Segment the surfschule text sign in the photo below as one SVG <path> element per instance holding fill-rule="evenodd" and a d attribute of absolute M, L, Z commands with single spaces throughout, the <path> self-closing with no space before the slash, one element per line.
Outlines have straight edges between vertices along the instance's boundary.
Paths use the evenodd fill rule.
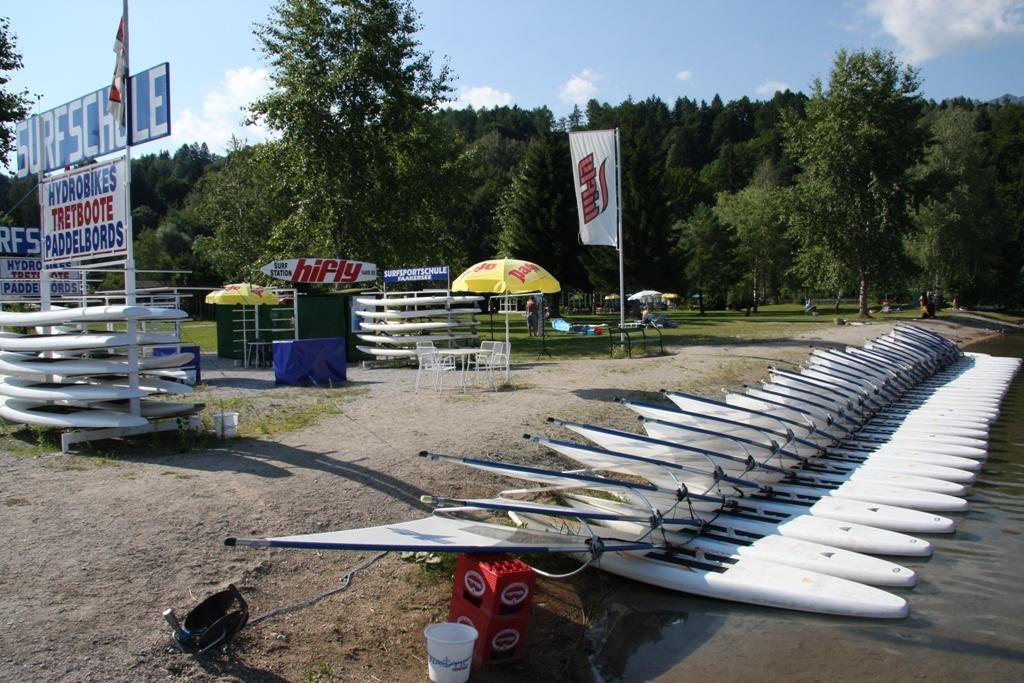
<path fill-rule="evenodd" d="M 0 226 L 0 254 L 7 255 L 38 255 L 41 250 L 41 233 L 39 227 Z"/>
<path fill-rule="evenodd" d="M 131 77 L 131 131 L 122 128 L 108 111 L 109 85 L 38 115 L 18 123 L 16 127 L 17 165 L 17 177 L 22 178 L 34 173 L 55 171 L 80 162 L 124 149 L 127 144 L 136 145 L 167 136 L 171 133 L 170 108 L 169 63 L 163 63 Z"/>
<path fill-rule="evenodd" d="M 443 266 L 417 267 L 397 269 L 389 269 L 384 271 L 383 280 L 386 283 L 392 283 L 418 281 L 446 281 L 449 277 L 449 266 Z"/>
<path fill-rule="evenodd" d="M 126 164 L 123 158 L 116 161 L 89 166 L 74 172 L 48 179 L 40 184 L 40 197 L 43 238 L 42 261 L 47 263 L 100 256 L 126 255 L 128 244 L 125 188 Z"/>

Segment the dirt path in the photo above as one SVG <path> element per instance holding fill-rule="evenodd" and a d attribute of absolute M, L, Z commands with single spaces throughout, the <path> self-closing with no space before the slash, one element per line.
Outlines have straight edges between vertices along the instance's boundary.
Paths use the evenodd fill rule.
<path fill-rule="evenodd" d="M 633 429 L 633 416 L 609 400 L 619 395 L 657 400 L 659 388 L 674 388 L 709 394 L 763 377 L 769 364 L 798 364 L 807 357 L 809 343 L 858 344 L 889 329 L 885 324 L 831 328 L 785 344 L 687 347 L 677 354 L 631 360 L 551 361 L 514 357 L 516 390 L 413 394 L 414 371 L 350 369 L 348 385 L 332 398 L 338 411 L 308 427 L 269 440 L 238 439 L 207 450 L 178 453 L 158 452 L 137 444 L 112 458 L 5 452 L 0 454 L 2 511 L 0 679 L 10 681 L 59 680 L 425 680 L 422 627 L 446 619 L 451 580 L 389 554 L 355 576 L 349 589 L 311 606 L 250 625 L 227 656 L 197 660 L 173 647 L 160 613 L 168 606 L 182 613 L 231 581 L 242 589 L 253 616 L 300 602 L 338 586 L 345 574 L 374 555 L 224 548 L 224 537 L 273 535 L 365 526 L 416 518 L 428 510 L 418 499 L 422 494 L 489 495 L 509 486 L 508 481 L 416 457 L 419 450 L 540 463 L 549 457 L 521 437 L 524 432 L 560 435 L 543 421 L 550 415 Z M 569 582 L 540 581 L 525 659 L 514 667 L 481 671 L 473 680 L 586 679 L 587 673 L 585 628 L 613 577 L 589 571 Z M 266 381 L 266 372 L 213 371 L 206 398 L 239 394 L 269 410 L 290 395 Z M 990 326 L 938 320 L 928 325 L 961 343 L 991 333 Z"/>

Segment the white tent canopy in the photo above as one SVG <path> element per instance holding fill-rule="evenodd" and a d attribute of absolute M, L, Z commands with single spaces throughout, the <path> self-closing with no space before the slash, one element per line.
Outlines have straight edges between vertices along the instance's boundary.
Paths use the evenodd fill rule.
<path fill-rule="evenodd" d="M 634 301 L 660 301 L 662 294 L 661 292 L 654 290 L 642 290 L 629 296 L 627 300 Z"/>

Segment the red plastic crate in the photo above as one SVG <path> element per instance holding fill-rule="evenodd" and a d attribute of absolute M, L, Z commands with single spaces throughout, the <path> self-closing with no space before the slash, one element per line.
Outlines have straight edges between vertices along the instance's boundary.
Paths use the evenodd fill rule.
<path fill-rule="evenodd" d="M 522 657 L 524 653 L 529 618 L 526 614 L 518 616 L 503 617 L 490 615 L 467 603 L 453 601 L 448 621 L 472 625 L 479 633 L 473 652 L 473 668 L 477 669 L 486 664 L 499 664 L 516 660 Z"/>
<path fill-rule="evenodd" d="M 534 591 L 536 575 L 530 567 L 521 561 L 505 555 L 460 554 L 457 562 L 453 590 L 452 608 L 460 601 L 493 616 L 507 616 L 528 615 Z"/>

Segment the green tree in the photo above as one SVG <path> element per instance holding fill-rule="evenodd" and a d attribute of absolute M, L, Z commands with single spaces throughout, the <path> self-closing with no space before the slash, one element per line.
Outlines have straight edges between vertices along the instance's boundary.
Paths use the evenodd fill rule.
<path fill-rule="evenodd" d="M 418 51 L 416 15 L 409 0 L 282 0 L 256 32 L 262 54 L 268 60 L 273 90 L 250 106 L 251 116 L 279 133 L 284 171 L 297 196 L 294 212 L 275 230 L 283 241 L 339 256 L 364 257 L 383 262 L 401 262 L 422 239 L 424 226 L 437 230 L 444 222 L 428 216 L 445 197 L 444 176 L 455 155 L 451 140 L 428 115 L 450 90 L 447 66 L 434 75 L 430 55 Z"/>
<path fill-rule="evenodd" d="M 523 157 L 528 145 L 525 141 L 503 136 L 498 130 L 491 130 L 469 144 L 461 156 L 468 176 L 465 207 L 468 213 L 466 228 L 464 232 L 468 261 L 473 263 L 490 258 L 497 253 L 499 236 L 502 229 L 499 221 L 498 206 L 503 194 L 511 187 L 513 174 Z"/>
<path fill-rule="evenodd" d="M 686 264 L 684 273 L 699 296 L 699 311 L 703 316 L 709 298 L 714 308 L 723 303 L 735 279 L 736 240 L 732 229 L 720 222 L 711 208 L 706 205 L 699 205 L 689 220 L 679 226 L 676 250 L 684 256 Z"/>
<path fill-rule="evenodd" d="M 29 92 L 25 90 L 18 92 L 9 92 L 10 73 L 23 67 L 21 54 L 17 51 L 16 36 L 10 31 L 10 18 L 0 17 L 0 158 L 6 159 L 15 147 L 15 134 L 8 124 L 15 123 L 26 118 L 31 101 Z"/>
<path fill-rule="evenodd" d="M 934 142 L 929 148 L 919 171 L 933 189 L 929 196 L 914 213 L 917 229 L 908 242 L 908 251 L 918 263 L 926 277 L 925 286 L 937 285 L 946 292 L 956 292 L 968 300 L 975 300 L 981 290 L 994 291 L 997 272 L 1008 238 L 996 195 L 996 170 L 989 160 L 984 134 L 977 129 L 979 113 L 959 108 L 949 108 L 935 113 L 931 126 Z"/>
<path fill-rule="evenodd" d="M 991 125 L 989 140 L 996 171 L 996 190 L 1000 206 L 1010 230 L 1011 243 L 1006 254 L 1006 262 L 1002 276 L 1008 293 L 1011 281 L 1016 283 L 1015 300 L 1006 303 L 1019 303 L 1024 300 L 1024 103 L 1002 103 L 994 107 L 990 117 Z"/>
<path fill-rule="evenodd" d="M 743 284 L 748 287 L 747 297 L 756 312 L 758 304 L 780 288 L 785 274 L 791 265 L 792 246 L 788 238 L 781 190 L 751 186 L 737 193 L 719 193 L 713 213 L 724 224 L 732 228 L 737 238 L 736 252 L 738 269 L 743 273 Z"/>
<path fill-rule="evenodd" d="M 843 288 L 856 282 L 859 286 L 859 315 L 867 317 L 869 287 L 904 258 L 903 239 L 913 225 L 909 210 L 915 190 L 909 172 L 922 159 L 925 134 L 918 124 L 921 108 L 917 71 L 901 65 L 891 53 L 875 49 L 869 52 L 837 52 L 827 88 L 817 79 L 806 107 L 806 119 L 786 118 L 786 132 L 789 151 L 802 168 L 789 208 L 791 223 L 802 246 L 797 265 L 800 273 L 811 286 Z"/>
<path fill-rule="evenodd" d="M 200 181 L 190 198 L 189 209 L 196 219 L 212 228 L 212 235 L 197 237 L 192 251 L 223 282 L 248 280 L 256 269 L 273 258 L 311 255 L 295 252 L 295 248 L 275 234 L 275 229 L 293 210 L 291 195 L 282 170 L 284 163 L 279 158 L 281 152 L 276 142 L 244 148 L 234 141 L 227 157 L 209 170 Z"/>
<path fill-rule="evenodd" d="M 529 144 L 522 160 L 513 175 L 511 185 L 502 198 L 497 214 L 501 230 L 498 249 L 500 255 L 533 261 L 543 266 L 559 280 L 563 290 L 586 287 L 588 281 L 578 257 L 581 248 L 578 244 L 576 206 L 572 183 L 567 180 L 571 162 L 567 135 L 550 132 L 536 136 Z"/>

